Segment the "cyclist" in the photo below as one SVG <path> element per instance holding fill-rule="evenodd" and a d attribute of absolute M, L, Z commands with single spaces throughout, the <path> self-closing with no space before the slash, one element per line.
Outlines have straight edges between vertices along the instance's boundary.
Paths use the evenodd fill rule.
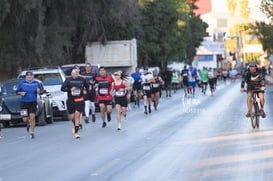
<path fill-rule="evenodd" d="M 263 119 L 264 117 L 265 119 L 266 115 L 263 108 L 264 108 L 265 101 L 264 98 L 264 92 L 266 88 L 265 85 L 265 78 L 263 73 L 262 70 L 257 68 L 257 66 L 256 62 L 253 61 L 249 63 L 249 67 L 244 73 L 242 78 L 241 87 L 241 92 L 245 92 L 245 91 L 244 87 L 246 82 L 247 86 L 247 103 L 248 111 L 246 115 L 246 117 L 250 117 L 251 115 L 251 99 L 253 92 L 254 91 L 258 93 L 258 96 L 260 100 L 260 113 Z"/>
<path fill-rule="evenodd" d="M 89 86 L 87 82 L 84 78 L 79 75 L 79 69 L 74 68 L 71 73 L 71 77 L 67 78 L 63 84 L 61 88 L 61 91 L 67 92 L 68 99 L 67 102 L 67 108 L 69 115 L 69 116 L 73 123 L 72 131 L 74 135 L 74 138 L 80 138 L 80 136 L 78 133 L 79 128 L 80 130 L 81 116 L 84 110 L 84 95 L 86 95 L 89 88 Z"/>

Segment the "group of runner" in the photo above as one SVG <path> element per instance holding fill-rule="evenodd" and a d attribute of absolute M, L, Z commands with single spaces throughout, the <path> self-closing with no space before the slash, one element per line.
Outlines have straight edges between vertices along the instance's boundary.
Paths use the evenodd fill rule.
<path fill-rule="evenodd" d="M 80 138 L 79 131 L 82 127 L 82 120 L 89 124 L 89 117 L 91 112 L 92 123 L 96 121 L 95 110 L 96 112 L 95 102 L 97 101 L 99 106 L 101 119 L 102 119 L 102 129 L 107 126 L 106 118 L 109 123 L 111 120 L 112 107 L 115 105 L 118 127 L 117 125 L 117 130 L 121 130 L 121 123 L 122 115 L 126 120 L 127 111 L 135 107 L 140 107 L 140 101 L 143 97 L 144 114 L 152 114 L 152 106 L 155 111 L 158 109 L 159 99 L 161 96 L 161 91 L 164 87 L 166 91 L 166 97 L 171 97 L 172 89 L 174 94 L 181 83 L 181 79 L 184 90 L 186 96 L 190 94 L 194 95 L 196 86 L 198 85 L 202 88 L 202 92 L 206 95 L 207 84 L 209 84 L 212 96 L 214 94 L 217 82 L 217 76 L 215 72 L 212 68 L 207 69 L 206 67 L 199 71 L 190 66 L 189 69 L 185 66 L 180 75 L 178 71 L 168 69 L 160 75 L 156 68 L 152 72 L 148 72 L 148 68 L 144 68 L 143 73 L 140 73 L 138 66 L 130 76 L 127 71 L 118 71 L 113 74 L 113 76 L 107 73 L 105 68 L 101 66 L 99 69 L 99 76 L 96 72 L 92 72 L 90 63 L 86 63 L 86 70 L 80 74 L 80 69 L 75 65 L 71 73 L 71 76 L 66 79 L 61 88 L 61 91 L 67 92 L 67 110 L 69 114 L 69 119 L 72 120 L 73 125 L 72 130 L 75 138 Z M 32 139 L 34 137 L 33 133 L 34 131 L 34 123 L 30 123 Z M 36 82 L 30 81 L 29 82 L 33 83 L 35 89 L 39 90 L 36 85 Z M 23 95 L 22 91 L 18 88 L 18 94 Z M 30 74 L 33 80 L 33 74 L 29 71 L 26 75 Z M 131 106 L 131 99 L 134 103 L 134 106 Z M 85 118 L 83 119 L 83 113 L 85 113 Z M 30 109 L 31 113 L 35 111 Z M 31 116 L 29 120 L 33 121 Z"/>

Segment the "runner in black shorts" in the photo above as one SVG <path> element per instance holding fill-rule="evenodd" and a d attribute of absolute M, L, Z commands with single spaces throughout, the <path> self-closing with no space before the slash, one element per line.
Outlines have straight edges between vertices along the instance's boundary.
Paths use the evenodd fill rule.
<path fill-rule="evenodd" d="M 103 124 L 102 123 L 102 128 L 104 128 L 108 125 L 107 124 L 105 120 L 105 114 L 106 112 L 107 120 L 109 122 L 111 121 L 112 105 L 113 101 L 112 103 L 113 98 L 111 94 L 111 93 L 113 89 L 112 84 L 114 81 L 113 77 L 111 75 L 107 74 L 106 70 L 102 65 L 99 69 L 99 75 L 95 80 L 95 86 L 97 89 L 97 93 L 100 110 L 101 117 Z"/>
<path fill-rule="evenodd" d="M 71 73 L 71 77 L 67 78 L 63 84 L 61 88 L 61 91 L 63 91 L 67 92 L 68 98 L 67 103 L 67 107 L 70 118 L 72 121 L 74 126 L 72 127 L 72 131 L 74 135 L 74 138 L 80 138 L 80 136 L 78 133 L 79 128 L 81 119 L 81 114 L 83 113 L 84 109 L 84 95 L 86 95 L 88 90 L 89 86 L 85 78 L 79 76 L 79 70 L 77 69 L 73 69 Z"/>
<path fill-rule="evenodd" d="M 141 82 L 141 75 L 143 75 L 139 72 L 139 68 L 137 67 L 136 66 L 135 72 L 131 74 L 131 76 L 134 80 L 133 87 L 133 92 L 134 96 L 135 106 L 137 105 L 139 108 L 139 102 L 141 97 L 140 93 L 142 89 Z"/>
<path fill-rule="evenodd" d="M 115 79 L 113 83 L 113 87 L 115 92 L 115 97 L 114 95 L 115 101 L 115 105 L 117 116 L 118 127 L 117 130 L 121 130 L 121 114 L 123 114 L 123 115 L 126 120 L 126 116 L 127 112 L 126 113 L 127 107 L 127 102 L 126 91 L 130 88 L 128 82 L 122 79 L 121 76 L 121 72 L 115 72 L 114 75 L 115 75 Z"/>
<path fill-rule="evenodd" d="M 154 104 L 154 108 L 156 111 L 158 106 L 161 86 L 162 84 L 163 86 L 164 82 L 160 76 L 159 77 L 158 72 L 155 68 L 155 70 L 153 70 L 153 77 L 154 77 L 151 82 L 151 97 Z"/>
<path fill-rule="evenodd" d="M 40 84 L 37 80 L 34 80 L 34 76 L 32 71 L 27 71 L 25 75 L 26 75 L 26 79 L 21 81 L 18 86 L 16 92 L 17 94 L 22 96 L 21 105 L 21 115 L 24 122 L 27 123 L 27 132 L 29 132 L 29 127 L 30 129 L 30 138 L 33 139 L 34 137 L 35 123 L 36 125 L 35 119 L 37 108 L 37 95 L 41 90 L 42 92 L 42 88 Z"/>
<path fill-rule="evenodd" d="M 153 75 L 152 74 L 148 72 L 148 68 L 144 68 L 144 73 L 141 77 L 142 87 L 142 91 L 144 106 L 144 110 L 145 108 L 144 112 L 145 114 L 149 113 L 147 111 L 147 107 L 148 105 L 148 110 L 150 114 L 151 112 L 151 82 L 153 78 Z"/>
<path fill-rule="evenodd" d="M 190 70 L 188 70 L 186 65 L 185 65 L 183 70 L 181 71 L 181 75 L 182 79 L 183 87 L 185 95 L 186 97 L 188 93 L 188 71 Z"/>
<path fill-rule="evenodd" d="M 171 97 L 171 88 L 172 84 L 171 86 L 172 76 L 172 72 L 168 66 L 167 69 L 164 73 L 163 76 L 164 81 L 164 85 L 166 92 L 166 97 L 169 97 L 167 96 Z"/>

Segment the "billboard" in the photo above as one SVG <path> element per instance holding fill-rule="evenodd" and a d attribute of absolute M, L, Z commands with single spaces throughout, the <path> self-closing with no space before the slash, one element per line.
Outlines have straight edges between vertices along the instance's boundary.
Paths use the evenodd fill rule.
<path fill-rule="evenodd" d="M 197 55 L 197 60 L 200 61 L 213 61 L 213 55 Z"/>

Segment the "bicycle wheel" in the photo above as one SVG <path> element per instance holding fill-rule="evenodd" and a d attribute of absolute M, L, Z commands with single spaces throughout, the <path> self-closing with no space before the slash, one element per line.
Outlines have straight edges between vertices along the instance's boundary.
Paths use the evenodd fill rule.
<path fill-rule="evenodd" d="M 257 119 L 256 114 L 256 104 L 254 103 L 252 103 L 251 114 L 250 119 L 252 128 L 255 129 L 256 127 L 256 117 Z"/>
<path fill-rule="evenodd" d="M 253 105 L 255 105 L 255 116 L 256 120 L 255 118 L 256 122 L 255 125 L 256 123 L 256 128 L 259 128 L 259 124 L 260 116 L 259 118 L 260 115 L 258 103 L 257 102 Z"/>

